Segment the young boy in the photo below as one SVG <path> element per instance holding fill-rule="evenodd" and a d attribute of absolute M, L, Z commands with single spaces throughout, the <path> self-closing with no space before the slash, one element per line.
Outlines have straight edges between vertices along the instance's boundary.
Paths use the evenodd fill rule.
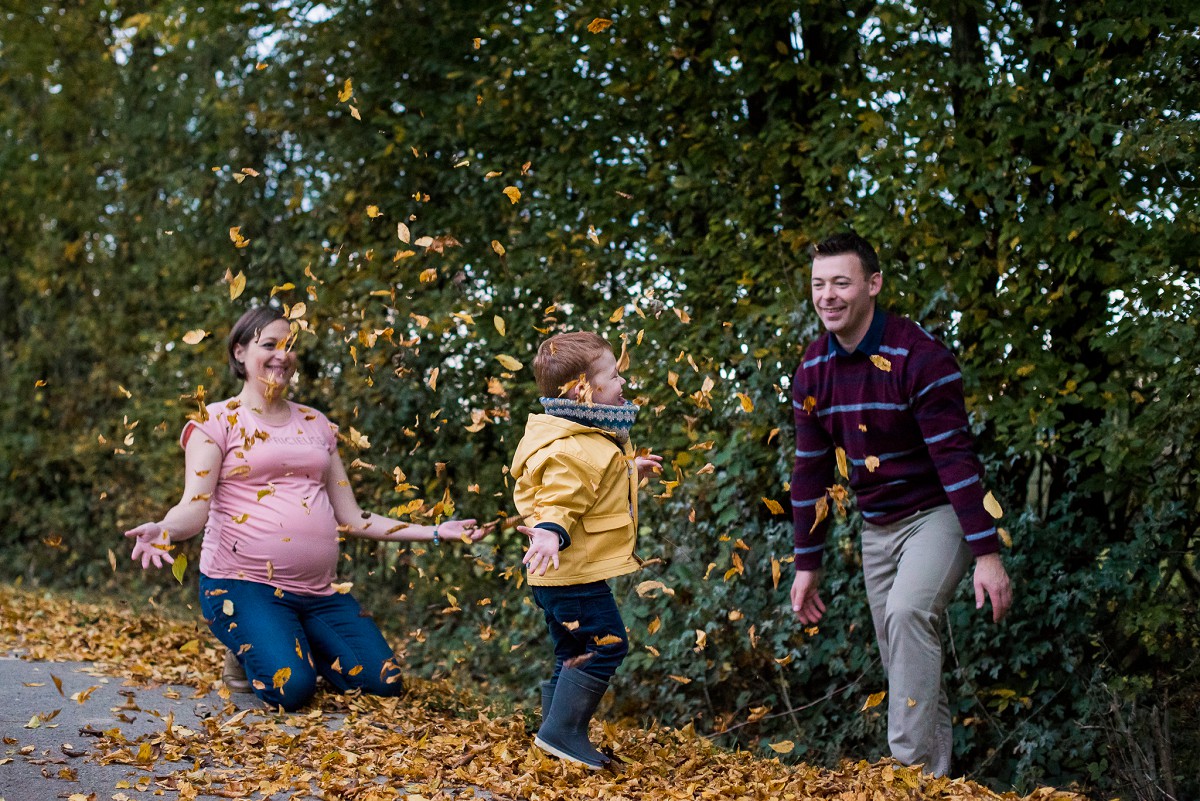
<path fill-rule="evenodd" d="M 606 765 L 609 759 L 594 747 L 588 736 L 589 723 L 612 677 L 628 650 L 626 630 L 606 579 L 639 570 L 640 563 L 634 554 L 637 525 L 637 488 L 641 475 L 658 471 L 661 456 L 635 457 L 628 435 L 639 408 L 622 397 L 625 381 L 609 344 L 590 331 L 554 335 L 542 343 L 532 366 L 546 413 L 530 415 L 510 472 L 515 479 L 514 502 L 527 525 L 517 527 L 532 540 L 523 560 L 536 604 L 542 609 L 554 644 L 555 666 L 551 680 L 542 683 L 542 723 L 534 743 L 552 755 L 598 770 Z"/>

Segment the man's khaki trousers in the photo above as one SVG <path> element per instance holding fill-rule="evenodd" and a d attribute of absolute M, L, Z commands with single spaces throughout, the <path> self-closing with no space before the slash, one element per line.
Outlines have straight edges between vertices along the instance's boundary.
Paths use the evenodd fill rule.
<path fill-rule="evenodd" d="M 889 525 L 864 524 L 862 538 L 864 574 L 874 625 L 888 683 L 888 736 L 892 755 L 905 765 L 924 764 L 926 772 L 943 777 L 949 773 L 952 748 L 951 716 L 942 677 L 943 654 L 941 640 L 941 617 L 973 559 L 952 506 L 942 505 Z"/>

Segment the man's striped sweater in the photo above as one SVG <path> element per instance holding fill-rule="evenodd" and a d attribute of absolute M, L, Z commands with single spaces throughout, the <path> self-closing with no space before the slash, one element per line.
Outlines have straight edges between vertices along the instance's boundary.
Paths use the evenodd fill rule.
<path fill-rule="evenodd" d="M 794 378 L 793 394 L 797 449 L 791 491 L 795 531 L 795 569 L 812 570 L 820 568 L 829 518 L 816 522 L 822 499 L 834 510 L 827 489 L 835 482 L 836 448 L 845 449 L 850 484 L 866 523 L 887 525 L 949 501 L 962 524 L 965 540 L 976 557 L 1000 550 L 994 522 L 983 506 L 982 466 L 976 456 L 964 404 L 961 371 L 949 350 L 913 321 L 876 309 L 869 331 L 853 353 L 847 353 L 827 331 L 808 348 Z"/>

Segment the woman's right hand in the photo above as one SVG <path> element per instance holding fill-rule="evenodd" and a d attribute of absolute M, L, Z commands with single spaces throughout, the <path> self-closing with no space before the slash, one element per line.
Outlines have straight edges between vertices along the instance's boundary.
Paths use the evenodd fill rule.
<path fill-rule="evenodd" d="M 166 564 L 171 564 L 175 561 L 168 551 L 171 547 L 169 532 L 162 528 L 158 523 L 148 522 L 126 531 L 124 535 L 135 539 L 131 559 L 136 562 L 140 560 L 143 570 L 148 569 L 152 564 L 154 568 L 159 568 Z"/>

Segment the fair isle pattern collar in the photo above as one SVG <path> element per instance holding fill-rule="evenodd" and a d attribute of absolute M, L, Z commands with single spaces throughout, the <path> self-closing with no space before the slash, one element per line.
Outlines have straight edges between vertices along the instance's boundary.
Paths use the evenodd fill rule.
<path fill-rule="evenodd" d="M 598 428 L 612 435 L 621 443 L 629 442 L 630 431 L 640 408 L 628 400 L 621 406 L 597 404 L 586 404 L 571 399 L 542 397 L 540 400 L 547 414 L 566 419 L 584 425 Z"/>

